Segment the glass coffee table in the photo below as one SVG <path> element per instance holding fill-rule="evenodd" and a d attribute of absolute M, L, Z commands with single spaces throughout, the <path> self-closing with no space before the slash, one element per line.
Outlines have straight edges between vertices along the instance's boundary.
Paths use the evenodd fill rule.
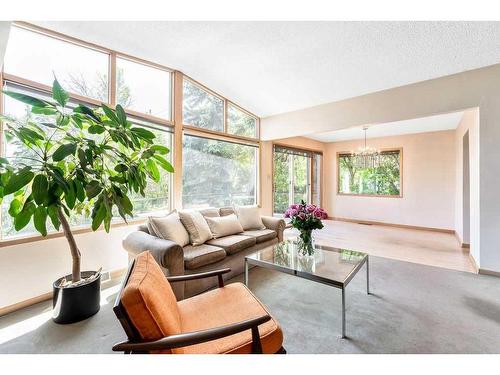
<path fill-rule="evenodd" d="M 369 259 L 368 254 L 355 251 L 324 246 L 319 245 L 315 245 L 315 253 L 311 256 L 303 256 L 298 253 L 297 244 L 292 240 L 287 240 L 275 245 L 264 249 L 245 257 L 245 285 L 249 285 L 248 271 L 250 266 L 257 266 L 278 271 L 341 289 L 342 299 L 342 333 L 341 337 L 345 338 L 346 327 L 345 318 L 345 288 L 363 266 L 366 264 L 366 286 L 367 294 L 369 294 Z"/>

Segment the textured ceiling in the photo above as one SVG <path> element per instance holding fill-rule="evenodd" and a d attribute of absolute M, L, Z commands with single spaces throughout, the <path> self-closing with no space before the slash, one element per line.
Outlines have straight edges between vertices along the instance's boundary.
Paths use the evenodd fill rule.
<path fill-rule="evenodd" d="M 367 138 L 375 138 L 409 134 L 413 134 L 456 129 L 462 119 L 464 112 L 454 112 L 452 113 L 444 114 L 420 118 L 406 120 L 380 124 L 373 124 L 368 126 L 367 134 Z M 363 126 L 359 126 L 339 130 L 316 134 L 306 137 L 323 142 L 336 142 L 359 139 L 363 139 L 364 135 Z"/>
<path fill-rule="evenodd" d="M 258 115 L 262 117 L 312 106 L 494 64 L 500 63 L 500 22 L 165 22 L 37 22 L 37 24 L 117 50 L 151 60 L 182 71 Z"/>

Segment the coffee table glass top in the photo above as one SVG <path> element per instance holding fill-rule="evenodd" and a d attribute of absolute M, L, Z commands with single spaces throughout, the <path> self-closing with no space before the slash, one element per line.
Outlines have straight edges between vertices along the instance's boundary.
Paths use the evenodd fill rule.
<path fill-rule="evenodd" d="M 365 253 L 344 249 L 330 247 L 319 245 L 315 245 L 315 253 L 311 256 L 304 256 L 299 254 L 297 244 L 292 240 L 286 240 L 276 245 L 268 247 L 255 253 L 251 254 L 246 257 L 248 263 L 258 265 L 262 267 L 274 269 L 301 277 L 331 285 L 341 287 L 345 287 L 367 260 L 368 255 Z"/>

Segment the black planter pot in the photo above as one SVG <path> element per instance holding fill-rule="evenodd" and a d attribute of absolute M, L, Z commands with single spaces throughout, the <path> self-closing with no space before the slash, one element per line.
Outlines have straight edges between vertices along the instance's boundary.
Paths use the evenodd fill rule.
<path fill-rule="evenodd" d="M 54 282 L 53 287 L 53 321 L 60 324 L 67 324 L 77 322 L 85 319 L 97 313 L 100 308 L 100 276 L 89 283 L 84 284 L 73 287 L 69 287 L 61 288 L 58 286 L 63 277 Z M 83 271 L 81 274 L 82 278 L 87 278 L 96 273 L 93 271 Z M 72 276 L 68 275 L 64 277 L 68 280 L 72 280 Z"/>

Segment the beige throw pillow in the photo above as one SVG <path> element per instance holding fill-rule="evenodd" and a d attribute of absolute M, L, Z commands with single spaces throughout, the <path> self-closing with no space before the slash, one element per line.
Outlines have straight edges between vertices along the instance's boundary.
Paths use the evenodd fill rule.
<path fill-rule="evenodd" d="M 211 232 L 214 238 L 218 238 L 235 234 L 243 232 L 243 228 L 235 214 L 219 217 L 205 217 L 208 224 Z"/>
<path fill-rule="evenodd" d="M 259 207 L 255 206 L 234 206 L 234 210 L 238 218 L 238 219 L 244 230 L 259 229 L 264 229 L 265 227 L 262 221 Z"/>
<path fill-rule="evenodd" d="M 181 211 L 179 213 L 180 220 L 188 232 L 190 239 L 190 243 L 194 246 L 202 245 L 203 243 L 212 238 L 212 234 L 208 225 L 205 219 L 200 212 L 192 210 L 187 210 Z"/>
<path fill-rule="evenodd" d="M 148 217 L 147 225 L 149 232 L 157 237 L 175 242 L 183 247 L 189 244 L 189 234 L 180 220 L 179 216 L 177 212 L 173 212 L 168 215 L 164 217 Z"/>

